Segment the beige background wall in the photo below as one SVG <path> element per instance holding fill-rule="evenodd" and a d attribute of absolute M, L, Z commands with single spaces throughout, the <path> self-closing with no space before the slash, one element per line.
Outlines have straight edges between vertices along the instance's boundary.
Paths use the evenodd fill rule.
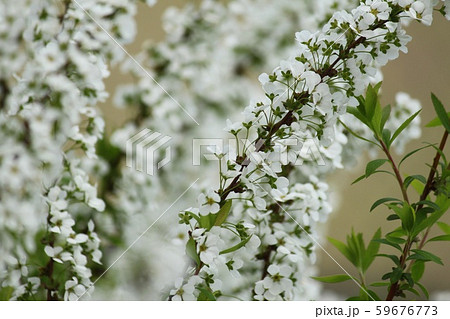
<path fill-rule="evenodd" d="M 383 88 L 385 104 L 392 103 L 396 91 L 405 91 L 421 101 L 424 108 L 422 115 L 423 123 L 426 123 L 434 117 L 432 105 L 429 97 L 432 90 L 450 110 L 450 23 L 436 13 L 435 23 L 430 28 L 413 22 L 408 30 L 413 39 L 409 46 L 409 52 L 383 69 L 385 78 Z M 385 180 L 376 175 L 369 181 L 363 181 L 353 186 L 349 184 L 364 171 L 364 163 L 360 163 L 360 167 L 351 172 L 341 171 L 334 176 L 331 181 L 335 192 L 343 195 L 340 199 L 340 205 L 333 214 L 327 233 L 332 237 L 343 240 L 352 227 L 357 231 L 372 233 L 381 225 L 385 233 L 391 227 L 385 223 L 386 209 L 381 208 L 369 214 L 369 208 L 376 199 L 387 196 L 400 195 L 394 180 Z M 161 26 L 161 14 L 168 5 L 181 5 L 188 2 L 180 0 L 162 0 L 152 9 L 141 6 L 138 15 L 138 34 L 137 41 L 128 47 L 131 54 L 138 52 L 142 41 L 150 39 L 157 41 L 163 38 Z M 450 261 L 449 245 L 432 244 L 434 251 L 443 258 L 447 268 L 430 263 L 423 281 L 432 290 L 450 289 L 450 276 L 448 276 Z M 427 174 L 427 168 L 423 163 L 430 163 L 434 155 L 425 151 L 404 166 L 404 173 Z M 129 115 L 125 112 L 120 112 L 111 108 L 111 100 L 102 106 L 108 119 L 107 130 L 116 127 Z M 320 271 L 322 275 L 340 273 L 340 268 L 325 255 L 320 254 Z M 389 271 L 390 265 L 386 259 L 375 263 L 375 268 L 369 278 L 376 281 L 381 274 Z M 115 68 L 108 82 L 108 90 L 113 94 L 115 86 L 127 79 Z M 328 288 L 348 294 L 357 292 L 355 285 L 349 282 L 337 285 L 329 285 Z M 439 142 L 441 129 L 425 129 L 422 141 Z M 351 272 L 352 268 L 333 247 L 325 244 L 326 249 L 347 269 Z M 408 150 L 421 146 L 420 141 L 409 145 Z M 446 221 L 450 221 L 447 215 Z"/>

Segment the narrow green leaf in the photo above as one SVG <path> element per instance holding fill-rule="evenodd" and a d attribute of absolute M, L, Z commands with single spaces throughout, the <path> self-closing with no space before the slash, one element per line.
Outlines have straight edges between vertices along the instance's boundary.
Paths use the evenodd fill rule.
<path fill-rule="evenodd" d="M 424 146 L 420 148 L 414 150 L 405 155 L 401 160 L 398 165 L 400 167 L 403 162 L 408 158 L 418 152 L 429 147 L 431 147 L 431 145 L 428 145 Z"/>
<path fill-rule="evenodd" d="M 422 250 L 417 249 L 413 249 L 411 250 L 415 253 L 408 257 L 408 260 L 415 260 L 432 261 L 438 264 L 443 265 L 443 263 L 441 259 L 435 255 L 429 252 Z"/>
<path fill-rule="evenodd" d="M 390 148 L 391 132 L 389 129 L 384 129 L 382 132 L 382 136 L 381 136 L 383 141 L 386 145 L 388 149 Z"/>
<path fill-rule="evenodd" d="M 371 206 L 370 211 L 370 212 L 374 210 L 375 208 L 384 203 L 389 202 L 395 201 L 396 202 L 402 202 L 399 199 L 388 197 L 384 198 L 382 198 L 378 200 Z"/>
<path fill-rule="evenodd" d="M 344 243 L 340 241 L 330 237 L 328 237 L 329 242 L 337 248 L 349 261 L 355 265 L 356 263 L 356 257 Z"/>
<path fill-rule="evenodd" d="M 371 284 L 368 286 L 377 287 L 389 286 L 389 283 L 387 282 L 376 282 Z"/>
<path fill-rule="evenodd" d="M 435 127 L 440 126 L 442 125 L 441 121 L 439 117 L 437 117 L 435 118 L 427 124 L 426 123 L 425 127 Z M 447 112 L 447 115 L 450 119 L 450 112 Z"/>
<path fill-rule="evenodd" d="M 392 144 L 395 140 L 401 133 L 404 129 L 408 127 L 408 126 L 418 115 L 421 111 L 420 109 L 419 111 L 418 111 L 412 115 L 404 122 L 400 126 L 394 133 L 391 139 L 389 144 L 392 145 Z"/>
<path fill-rule="evenodd" d="M 311 278 L 321 282 L 328 283 L 337 283 L 347 281 L 352 279 L 353 278 L 348 275 L 343 274 L 341 275 L 336 275 L 317 277 L 311 277 Z"/>
<path fill-rule="evenodd" d="M 197 300 L 200 301 L 216 301 L 216 299 L 215 297 L 209 289 L 202 287 L 198 287 L 198 289 L 200 292 L 199 296 Z"/>
<path fill-rule="evenodd" d="M 434 237 L 428 240 L 427 242 L 444 241 L 450 241 L 450 234 L 446 234 L 448 235 L 442 235 Z"/>
<path fill-rule="evenodd" d="M 206 215 L 200 215 L 200 227 L 208 230 L 212 228 L 213 224 L 211 221 L 210 215 L 212 215 L 213 214 L 210 214 Z"/>
<path fill-rule="evenodd" d="M 403 270 L 399 267 L 398 267 L 394 269 L 391 274 L 390 279 L 391 284 L 393 284 L 397 282 L 401 279 L 403 274 Z"/>
<path fill-rule="evenodd" d="M 419 181 L 420 182 L 425 185 L 426 183 L 426 178 L 424 176 L 420 175 L 409 175 L 411 176 L 407 176 L 404 181 L 404 187 L 407 189 L 411 183 L 415 180 Z"/>
<path fill-rule="evenodd" d="M 219 253 L 221 254 L 225 254 L 230 253 L 236 251 L 244 246 L 249 241 L 252 236 L 248 236 L 247 238 L 241 241 L 241 242 L 234 246 L 230 248 L 224 250 Z"/>
<path fill-rule="evenodd" d="M 384 254 L 378 254 L 375 256 L 385 257 L 391 259 L 394 263 L 395 264 L 398 266 L 400 266 L 400 261 L 398 257 L 399 256 L 394 255 Z"/>
<path fill-rule="evenodd" d="M 199 266 L 201 262 L 196 250 L 196 245 L 195 241 L 191 238 L 187 242 L 185 250 L 187 256 L 191 258 L 196 264 L 198 266 Z"/>
<path fill-rule="evenodd" d="M 368 295 L 369 295 L 367 299 L 369 301 L 376 300 L 374 301 L 379 301 L 381 300 L 379 296 L 372 290 L 367 290 Z"/>
<path fill-rule="evenodd" d="M 427 300 L 429 299 L 429 293 L 428 291 L 423 285 L 418 282 L 416 282 L 416 285 L 419 286 L 419 287 L 425 296 L 426 296 Z"/>
<path fill-rule="evenodd" d="M 411 288 L 405 288 L 405 290 L 411 292 L 417 296 L 421 297 L 420 296 L 420 294 L 416 289 L 409 287 Z"/>
<path fill-rule="evenodd" d="M 366 271 L 370 266 L 374 260 L 379 251 L 380 243 L 374 240 L 381 238 L 381 228 L 377 228 L 379 229 L 376 231 L 368 245 L 364 255 L 362 267 L 363 273 L 367 272 Z"/>
<path fill-rule="evenodd" d="M 414 225 L 415 217 L 415 213 L 411 206 L 407 203 L 405 202 L 404 201 L 403 206 L 399 207 L 399 206 L 392 204 L 387 205 L 399 216 L 402 222 L 402 225 L 403 229 L 409 233 L 413 229 Z"/>
<path fill-rule="evenodd" d="M 381 130 L 384 134 L 384 128 L 385 124 L 387 121 L 390 115 L 391 111 L 391 107 L 392 106 L 388 105 L 387 106 L 383 108 L 382 113 L 382 117 L 380 125 L 380 132 Z"/>
<path fill-rule="evenodd" d="M 375 171 L 385 163 L 389 161 L 386 159 L 377 159 L 371 161 L 366 165 L 366 169 L 365 174 L 366 178 L 373 174 Z"/>
<path fill-rule="evenodd" d="M 352 185 L 357 183 L 363 179 L 367 178 L 366 177 L 366 175 L 364 174 L 362 175 L 353 181 L 351 184 Z"/>
<path fill-rule="evenodd" d="M 376 90 L 370 85 L 369 84 L 367 91 L 366 90 L 365 107 L 365 113 L 368 120 L 371 121 L 373 117 L 378 100 L 378 95 Z"/>
<path fill-rule="evenodd" d="M 376 241 L 386 245 L 388 245 L 395 248 L 400 251 L 402 251 L 402 249 L 399 244 L 394 243 L 382 238 L 383 239 L 378 239 L 374 241 Z"/>
<path fill-rule="evenodd" d="M 365 116 L 365 114 L 361 113 L 359 108 L 349 107 L 347 108 L 347 112 L 351 114 L 356 117 L 356 118 L 367 126 L 369 126 L 369 124 Z"/>
<path fill-rule="evenodd" d="M 432 93 L 431 94 L 432 101 L 436 112 L 442 124 L 447 131 L 448 132 L 450 133 L 450 121 L 446 111 L 443 105 L 439 99 Z"/>
<path fill-rule="evenodd" d="M 398 220 L 400 219 L 396 214 L 392 214 L 388 216 L 387 217 L 386 219 L 389 221 Z"/>
<path fill-rule="evenodd" d="M 411 275 L 414 281 L 417 282 L 421 279 L 424 273 L 425 269 L 425 262 L 418 260 L 416 260 L 411 268 Z"/>
<path fill-rule="evenodd" d="M 227 200 L 217 214 L 217 216 L 214 225 L 216 226 L 220 226 L 227 218 L 231 209 L 232 203 L 232 201 L 231 200 Z"/>
<path fill-rule="evenodd" d="M 437 222 L 438 227 L 446 234 L 450 234 L 450 225 L 447 224 L 443 222 Z"/>
<path fill-rule="evenodd" d="M 404 273 L 402 277 L 406 280 L 410 288 L 414 287 L 414 281 L 410 273 Z"/>
<path fill-rule="evenodd" d="M 386 234 L 386 239 L 391 242 L 394 243 L 399 244 L 403 244 L 407 241 L 406 240 L 400 237 L 393 236 L 387 235 Z"/>
<path fill-rule="evenodd" d="M 341 121 L 340 122 L 347 131 L 351 134 L 357 138 L 372 144 L 378 146 L 375 142 L 365 138 L 361 136 L 349 128 L 346 124 Z M 364 120 L 363 123 L 365 123 Z"/>

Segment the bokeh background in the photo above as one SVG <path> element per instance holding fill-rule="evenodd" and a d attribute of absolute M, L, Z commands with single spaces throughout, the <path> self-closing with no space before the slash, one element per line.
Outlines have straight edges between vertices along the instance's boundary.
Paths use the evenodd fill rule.
<path fill-rule="evenodd" d="M 412 97 L 420 100 L 424 109 L 421 115 L 423 125 L 435 117 L 430 98 L 430 92 L 434 92 L 444 103 L 447 109 L 450 109 L 450 23 L 436 13 L 434 23 L 430 28 L 418 23 L 412 23 L 407 29 L 413 40 L 408 46 L 409 50 L 408 54 L 402 54 L 400 58 L 384 67 L 383 101 L 385 105 L 394 101 L 395 92 L 402 91 L 409 93 Z M 384 220 L 388 214 L 387 209 L 382 207 L 369 214 L 369 209 L 373 202 L 380 198 L 399 194 L 398 187 L 394 179 L 387 179 L 378 174 L 351 187 L 351 182 L 363 173 L 367 156 L 351 171 L 345 170 L 337 172 L 330 180 L 332 193 L 336 200 L 335 210 L 325 232 L 331 237 L 344 241 L 346 235 L 353 228 L 358 232 L 364 232 L 366 242 L 379 226 L 385 233 L 393 228 Z M 161 41 L 164 37 L 161 25 L 161 18 L 165 9 L 170 6 L 182 6 L 196 1 L 164 0 L 152 8 L 140 6 L 137 17 L 138 31 L 136 42 L 126 48 L 132 55 L 137 53 L 144 41 Z M 450 289 L 450 276 L 448 276 L 448 265 L 450 265 L 450 251 L 447 244 L 431 243 L 429 247 L 442 258 L 446 268 L 429 262 L 423 281 L 431 293 Z M 102 105 L 107 124 L 106 129 L 109 133 L 133 115 L 112 107 L 112 98 Z M 426 150 L 419 153 L 404 165 L 403 172 L 426 175 L 429 173 L 425 163 L 431 163 L 434 154 Z M 423 141 L 437 143 L 441 139 L 442 130 L 438 128 L 425 128 L 421 139 L 408 145 L 406 151 L 422 146 Z M 324 253 L 320 253 L 318 262 L 321 275 L 337 274 L 343 271 Z M 372 267 L 368 274 L 369 281 L 377 281 L 382 274 L 389 271 L 389 262 L 380 258 Z M 327 285 L 326 289 L 345 296 L 356 294 L 357 288 L 352 281 L 339 284 Z M 107 89 L 113 97 L 115 88 L 128 80 L 117 68 L 113 68 L 111 75 L 107 82 Z M 324 248 L 346 269 L 352 274 L 352 267 L 333 246 L 324 241 Z M 450 222 L 450 216 L 443 217 L 446 222 Z M 261 74 L 272 70 L 260 70 Z M 387 251 L 386 247 L 381 248 Z"/>

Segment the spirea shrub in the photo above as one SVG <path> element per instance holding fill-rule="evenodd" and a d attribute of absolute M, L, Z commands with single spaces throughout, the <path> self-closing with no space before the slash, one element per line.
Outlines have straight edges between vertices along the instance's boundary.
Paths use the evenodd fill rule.
<path fill-rule="evenodd" d="M 406 142 L 421 136 L 420 103 L 401 91 L 391 106 L 382 107 L 379 99 L 382 77 L 380 68 L 407 51 L 408 37 L 405 27 L 414 20 L 430 26 L 435 13 L 450 19 L 449 0 L 283 1 L 254 0 L 202 1 L 200 5 L 166 10 L 163 24 L 168 37 L 160 43 L 146 43 L 136 58 L 130 57 L 122 46 L 134 40 L 137 0 L 110 1 L 70 0 L 59 2 L 22 0 L 12 7 L 3 2 L 0 17 L 0 112 L 0 239 L 1 298 L 16 300 L 71 300 L 103 298 L 191 300 L 241 299 L 248 300 L 297 300 L 320 299 L 320 282 L 355 281 L 360 290 L 354 299 L 373 300 L 406 296 L 407 292 L 428 296 L 420 281 L 427 261 L 441 263 L 440 258 L 423 248 L 428 241 L 448 240 L 448 225 L 438 221 L 448 208 L 448 164 L 443 152 L 450 126 L 444 104 L 432 95 L 437 117 L 429 126 L 443 126 L 442 142 L 422 148 L 435 153 L 428 177 L 402 174 L 400 164 L 419 150 L 403 155 Z M 391 212 L 387 218 L 397 225 L 389 232 L 378 230 L 366 247 L 362 234 L 350 234 L 346 244 L 333 238 L 332 242 L 357 269 L 358 279 L 349 273 L 317 278 L 316 255 L 324 236 L 319 226 L 326 223 L 333 207 L 325 177 L 338 169 L 353 166 L 365 149 L 375 157 L 381 151 L 385 157 L 371 160 L 360 180 L 380 172 L 396 178 L 401 196 L 379 199 L 372 208 L 385 204 Z M 152 176 L 126 166 L 127 141 L 145 128 L 171 136 L 171 164 Z M 119 87 L 114 98 L 116 106 L 134 114 L 108 136 L 104 134 L 105 122 L 97 106 L 108 97 L 104 83 L 111 65 L 120 63 L 122 71 L 131 75 L 134 82 Z M 225 147 L 213 147 L 208 155 L 216 159 L 192 166 L 192 141 L 186 137 L 226 139 Z M 365 274 L 376 256 L 389 258 L 394 266 L 375 283 L 366 283 Z M 381 243 L 399 250 L 398 255 L 379 254 Z M 429 230 L 437 224 L 446 234 L 428 239 Z M 386 297 L 374 292 L 372 286 L 386 286 Z M 404 156 L 400 163 L 393 161 L 392 150 Z M 164 214 L 174 207 L 180 214 Z M 417 200 L 410 194 L 412 188 L 418 193 Z"/>

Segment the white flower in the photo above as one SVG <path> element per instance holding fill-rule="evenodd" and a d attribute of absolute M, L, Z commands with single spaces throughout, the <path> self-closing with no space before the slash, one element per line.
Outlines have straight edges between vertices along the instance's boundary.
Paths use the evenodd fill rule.
<path fill-rule="evenodd" d="M 201 261 L 207 265 L 212 265 L 214 261 L 219 255 L 221 249 L 223 245 L 223 240 L 214 232 L 220 233 L 220 227 L 214 226 L 211 230 L 197 240 L 197 248 L 199 256 Z"/>
<path fill-rule="evenodd" d="M 240 122 L 234 122 L 236 123 L 230 122 L 232 121 L 228 119 L 227 118 L 226 123 L 227 124 L 224 130 L 227 132 L 232 133 L 230 134 L 236 135 L 243 127 L 242 123 Z"/>
<path fill-rule="evenodd" d="M 183 278 L 178 278 L 175 283 L 175 289 L 172 289 L 170 292 L 173 301 L 193 301 L 197 299 L 194 295 L 195 287 L 194 285 L 189 283 L 189 282 L 183 285 Z"/>
<path fill-rule="evenodd" d="M 212 190 L 208 190 L 207 194 L 200 194 L 198 198 L 198 202 L 200 206 L 199 210 L 200 214 L 204 216 L 210 214 L 210 213 L 214 214 L 218 212 L 220 208 L 219 204 L 220 200 L 220 196 Z"/>
<path fill-rule="evenodd" d="M 78 279 L 76 277 L 72 277 L 72 280 L 68 280 L 65 284 L 65 289 L 64 300 L 67 301 L 75 301 L 79 298 L 86 292 L 86 288 L 82 285 L 78 283 Z"/>
<path fill-rule="evenodd" d="M 53 225 L 55 225 L 50 228 L 50 231 L 55 233 L 59 233 L 65 237 L 67 237 L 71 234 L 73 233 L 72 226 L 74 226 L 75 222 L 72 218 L 67 211 L 59 212 L 61 211 L 54 211 L 52 214 L 53 217 L 50 220 Z"/>
<path fill-rule="evenodd" d="M 283 265 L 279 267 L 279 266 L 272 264 L 267 269 L 268 274 L 263 280 L 263 284 L 264 288 L 268 289 L 269 294 L 278 295 L 285 291 L 292 289 L 293 283 L 288 277 L 292 274 L 292 270 L 289 266 Z"/>
<path fill-rule="evenodd" d="M 58 44 L 55 42 L 50 42 L 43 48 L 37 53 L 36 59 L 41 66 L 45 72 L 52 72 L 57 70 L 63 66 L 66 61 L 65 55 L 61 51 Z"/>
<path fill-rule="evenodd" d="M 72 257 L 71 257 L 70 253 L 66 252 L 63 252 L 63 248 L 58 246 L 55 247 L 47 246 L 44 249 L 45 253 L 55 261 L 55 262 L 62 263 L 65 261 L 71 260 Z"/>
<path fill-rule="evenodd" d="M 73 233 L 67 238 L 67 242 L 73 245 L 75 245 L 87 242 L 89 238 L 86 234 L 76 234 Z"/>
<path fill-rule="evenodd" d="M 67 194 L 66 192 L 61 190 L 59 186 L 55 186 L 50 189 L 48 194 L 47 197 L 47 201 L 50 207 L 51 211 L 61 211 L 66 209 L 68 205 L 67 201 L 66 200 Z"/>

